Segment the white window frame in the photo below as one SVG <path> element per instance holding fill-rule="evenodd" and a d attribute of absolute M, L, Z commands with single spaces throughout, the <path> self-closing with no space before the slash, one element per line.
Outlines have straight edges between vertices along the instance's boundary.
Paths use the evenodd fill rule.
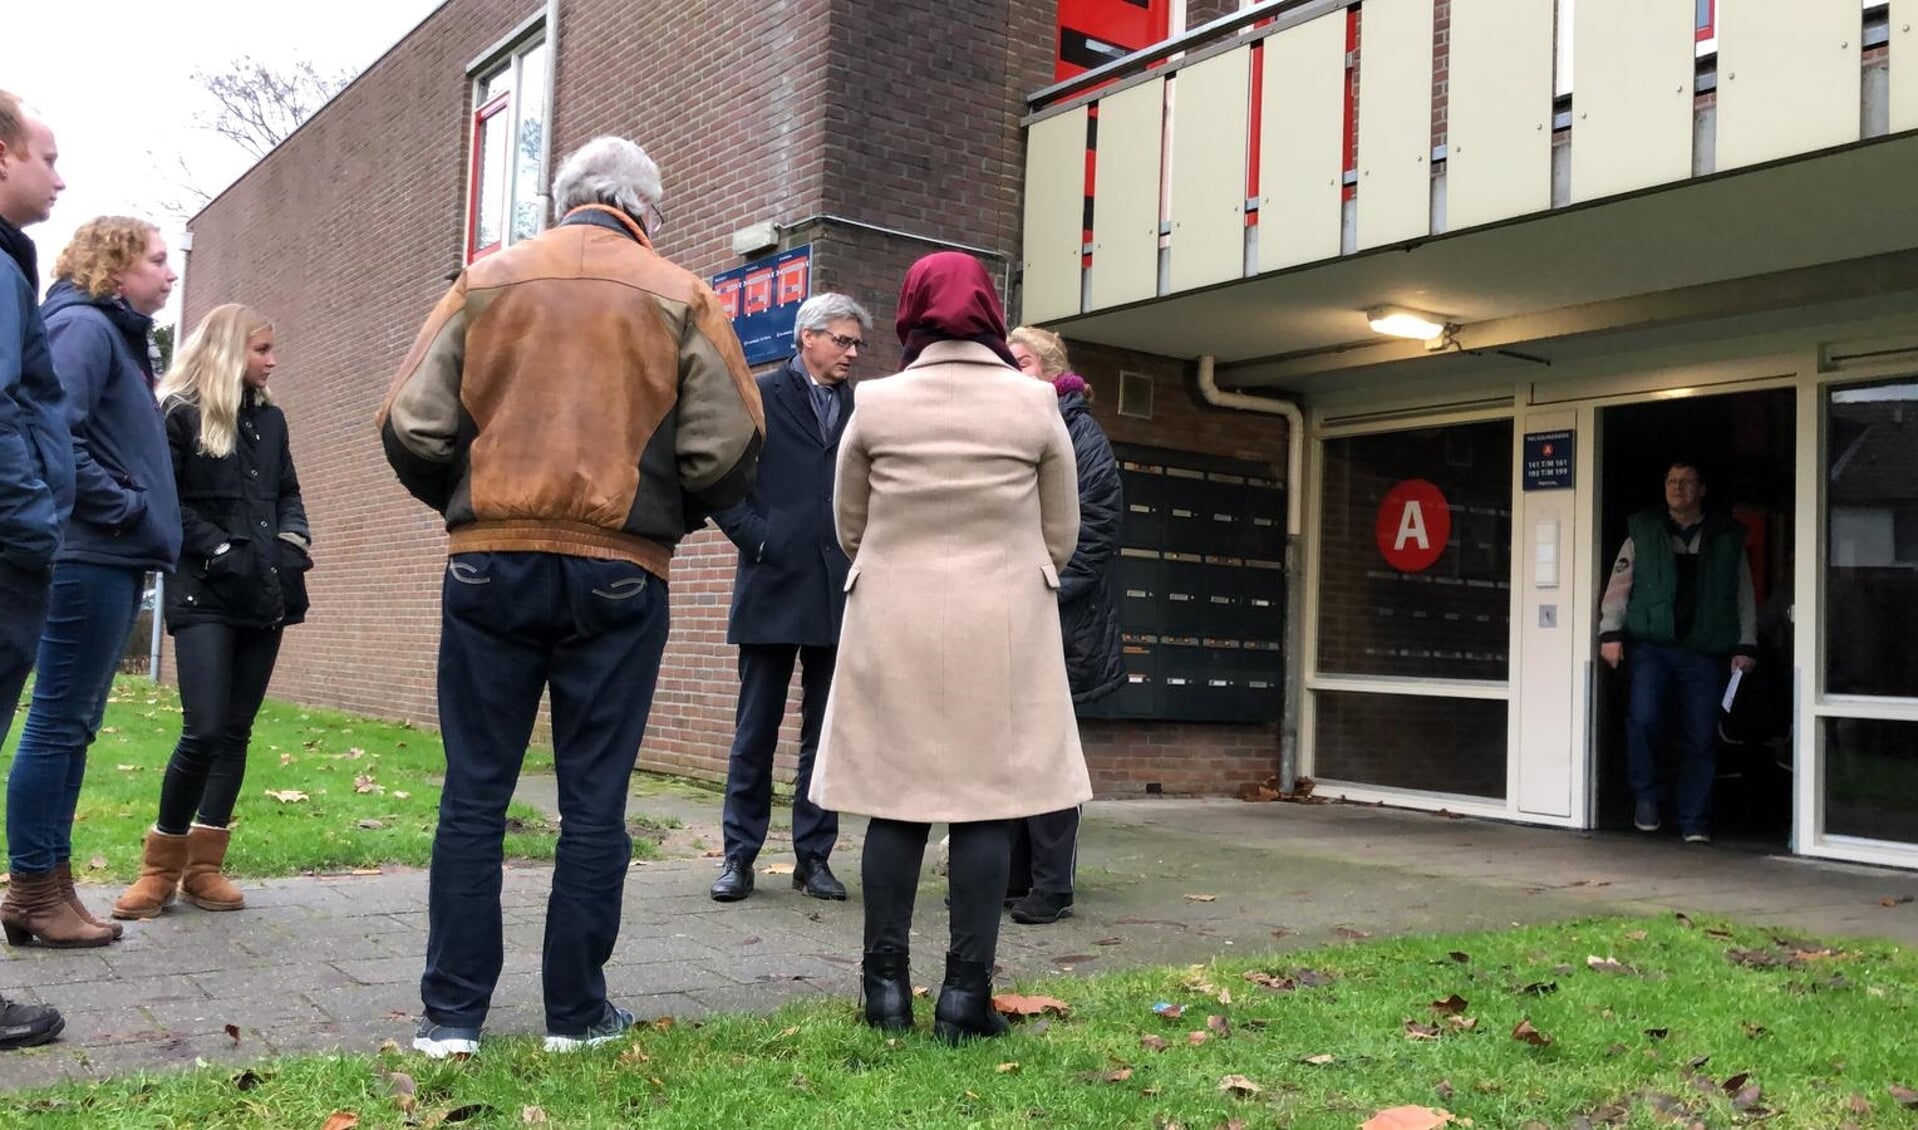
<path fill-rule="evenodd" d="M 465 204 L 462 214 L 464 261 L 469 264 L 516 242 L 514 217 L 519 206 L 529 202 L 528 195 L 520 191 L 511 139 L 518 136 L 520 124 L 536 107 L 544 130 L 537 183 L 530 199 L 536 202 L 534 235 L 545 229 L 548 221 L 550 182 L 549 163 L 553 81 L 557 58 L 542 13 L 529 18 L 467 65 L 469 93 L 466 121 Z M 492 198 L 498 201 L 498 240 L 480 244 L 482 180 L 490 172 L 484 168 L 483 138 L 485 123 L 504 116 L 510 145 Z M 522 77 L 527 57 L 536 50 L 545 50 L 545 74 L 540 90 L 527 91 Z M 482 102 L 482 93 L 487 83 L 508 70 L 512 72 L 506 93 Z"/>

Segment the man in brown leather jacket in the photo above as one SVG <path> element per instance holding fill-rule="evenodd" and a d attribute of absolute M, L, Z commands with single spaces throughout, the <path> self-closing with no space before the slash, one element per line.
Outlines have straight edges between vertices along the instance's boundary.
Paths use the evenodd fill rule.
<path fill-rule="evenodd" d="M 763 407 L 736 337 L 709 287 L 652 250 L 661 192 L 657 166 L 631 141 L 602 136 L 568 157 L 554 179 L 555 227 L 469 265 L 423 326 L 378 415 L 385 452 L 405 488 L 445 516 L 449 540 L 439 664 L 439 709 L 448 763 L 430 874 L 428 944 L 416 1048 L 433 1057 L 476 1052 L 503 958 L 499 889 L 505 815 L 543 692 L 549 692 L 562 821 L 542 955 L 548 1051 L 563 1051 L 618 1037 L 633 1019 L 606 999 L 603 967 L 616 941 L 631 844 L 624 821 L 628 781 L 645 728 L 667 632 L 669 564 L 679 537 L 750 493 L 764 436 Z"/>

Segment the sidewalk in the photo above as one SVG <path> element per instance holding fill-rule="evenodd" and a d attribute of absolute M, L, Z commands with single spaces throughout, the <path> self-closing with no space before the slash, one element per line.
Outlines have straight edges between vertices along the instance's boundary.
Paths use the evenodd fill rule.
<path fill-rule="evenodd" d="M 1615 911 L 1723 914 L 1816 935 L 1878 935 L 1918 946 L 1918 902 L 1918 875 L 1683 847 L 1665 840 L 1544 830 L 1372 808 L 1167 800 L 1092 804 L 1084 821 L 1078 915 L 1051 927 L 1004 926 L 1000 978 L 1206 960 L 1220 953 L 1299 948 L 1354 935 L 1486 929 Z M 236 1064 L 272 1054 L 340 1049 L 370 1053 L 384 1040 L 409 1041 L 424 947 L 426 874 L 407 870 L 372 876 L 305 878 L 246 884 L 249 909 L 224 915 L 179 906 L 106 948 L 80 951 L 9 949 L 0 964 L 0 993 L 55 1004 L 69 1017 L 64 1039 L 44 1049 L 0 1055 L 0 1089 L 207 1063 Z M 718 861 L 700 855 L 634 865 L 627 882 L 623 934 L 607 975 L 614 998 L 643 1017 L 769 1008 L 808 994 L 853 1000 L 859 955 L 858 836 L 864 821 L 849 820 L 834 862 L 855 895 L 843 905 L 804 899 L 766 865 L 791 864 L 791 855 L 762 855 L 758 892 L 743 904 L 717 905 L 705 895 Z M 489 1032 L 540 1033 L 539 955 L 548 866 L 508 867 L 504 887 L 508 955 Z M 647 791 L 633 809 L 682 822 L 669 846 L 687 855 L 716 840 L 717 796 Z M 937 985 L 946 922 L 929 849 L 915 944 L 915 982 Z M 94 888 L 82 892 L 99 908 L 119 892 Z"/>

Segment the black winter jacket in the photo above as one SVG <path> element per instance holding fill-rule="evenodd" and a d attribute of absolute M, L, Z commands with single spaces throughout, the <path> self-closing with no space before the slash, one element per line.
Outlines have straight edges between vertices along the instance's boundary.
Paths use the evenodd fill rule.
<path fill-rule="evenodd" d="M 200 416 L 197 406 L 175 399 L 165 404 L 165 426 L 180 500 L 184 538 L 180 564 L 165 586 L 168 631 L 199 623 L 222 623 L 237 627 L 268 628 L 301 622 L 308 607 L 304 575 L 313 563 L 304 546 L 310 534 L 289 447 L 285 416 L 277 406 L 256 404 L 248 394 L 240 411 L 234 453 L 217 458 L 198 452 Z M 302 545 L 280 537 L 295 536 Z"/>
<path fill-rule="evenodd" d="M 1077 547 L 1061 574 L 1058 596 L 1069 683 L 1075 703 L 1087 703 L 1115 691 L 1125 680 L 1115 576 L 1124 503 L 1120 474 L 1112 448 L 1081 393 L 1073 390 L 1060 397 L 1059 404 L 1073 442 L 1078 478 L 1081 523 Z"/>

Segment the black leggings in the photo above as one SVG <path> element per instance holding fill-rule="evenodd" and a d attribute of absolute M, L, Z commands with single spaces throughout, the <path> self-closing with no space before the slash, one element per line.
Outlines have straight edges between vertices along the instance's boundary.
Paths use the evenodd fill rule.
<path fill-rule="evenodd" d="M 1007 820 L 951 824 L 949 883 L 951 896 L 949 952 L 956 957 L 993 965 L 1010 859 L 1010 824 Z M 874 818 L 870 821 L 862 858 L 862 878 L 865 907 L 865 948 L 868 953 L 908 953 L 913 909 L 930 825 Z"/>
<path fill-rule="evenodd" d="M 183 712 L 183 732 L 169 762 L 163 783 L 156 827 L 166 834 L 185 834 L 197 815 L 198 823 L 224 828 L 229 822 L 244 780 L 245 760 L 253 723 L 262 704 L 283 636 L 279 629 L 248 629 L 208 623 L 180 628 L 175 634 L 175 650 Z"/>

